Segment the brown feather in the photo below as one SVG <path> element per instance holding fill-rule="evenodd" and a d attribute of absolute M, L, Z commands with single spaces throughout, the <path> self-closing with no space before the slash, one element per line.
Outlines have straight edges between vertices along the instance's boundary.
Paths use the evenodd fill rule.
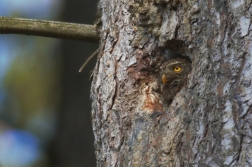
<path fill-rule="evenodd" d="M 167 100 L 168 103 L 170 103 L 176 95 L 185 84 L 187 80 L 187 78 L 191 71 L 191 63 L 188 59 L 184 58 L 176 58 L 165 61 L 160 68 L 161 72 L 161 76 L 160 77 L 162 82 L 160 82 L 160 89 L 163 96 L 165 100 Z M 178 73 L 179 72 L 174 72 L 174 67 L 175 67 L 178 66 L 182 68 L 182 70 Z"/>

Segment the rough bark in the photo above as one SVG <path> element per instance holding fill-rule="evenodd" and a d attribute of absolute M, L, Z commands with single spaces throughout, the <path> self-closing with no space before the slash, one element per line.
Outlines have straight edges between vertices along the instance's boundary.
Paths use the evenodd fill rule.
<path fill-rule="evenodd" d="M 252 68 L 252 32 L 251 19 L 252 11 L 251 0 L 190 0 L 186 1 L 174 0 L 100 0 L 99 7 L 101 14 L 101 49 L 93 75 L 91 95 L 92 101 L 92 116 L 97 162 L 97 166 L 212 166 L 252 166 L 251 126 L 252 118 L 251 108 L 252 98 L 251 72 Z M 174 52 L 188 56 L 192 61 L 192 71 L 188 78 L 188 84 L 181 89 L 170 105 L 166 105 L 161 94 L 154 91 L 159 81 L 159 69 L 160 63 L 172 57 Z"/>

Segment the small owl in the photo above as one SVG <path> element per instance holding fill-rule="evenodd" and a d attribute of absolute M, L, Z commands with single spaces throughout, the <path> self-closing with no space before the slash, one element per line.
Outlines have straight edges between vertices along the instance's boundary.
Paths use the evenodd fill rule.
<path fill-rule="evenodd" d="M 160 79 L 160 90 L 163 95 L 163 96 L 168 103 L 170 104 L 175 96 L 179 91 L 185 84 L 187 82 L 187 78 L 191 71 L 191 62 L 189 59 L 183 58 L 175 58 L 168 60 L 163 63 L 160 68 L 161 72 Z"/>

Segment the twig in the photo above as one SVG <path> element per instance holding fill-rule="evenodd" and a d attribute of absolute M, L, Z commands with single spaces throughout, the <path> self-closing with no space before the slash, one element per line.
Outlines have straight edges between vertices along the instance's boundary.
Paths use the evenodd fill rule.
<path fill-rule="evenodd" d="M 98 54 L 99 50 L 98 48 L 92 55 L 88 57 L 88 58 L 84 63 L 79 70 L 79 72 L 83 72 L 82 71 L 85 67 L 90 61 L 90 60 L 96 56 Z"/>
<path fill-rule="evenodd" d="M 59 38 L 67 39 L 80 40 L 82 41 L 98 43 L 99 39 L 99 37 L 94 26 L 93 25 L 89 25 L 72 23 L 61 22 L 51 21 L 42 20 L 28 19 L 21 18 L 5 17 L 0 17 L 0 34 L 20 34 L 31 35 L 48 37 Z"/>

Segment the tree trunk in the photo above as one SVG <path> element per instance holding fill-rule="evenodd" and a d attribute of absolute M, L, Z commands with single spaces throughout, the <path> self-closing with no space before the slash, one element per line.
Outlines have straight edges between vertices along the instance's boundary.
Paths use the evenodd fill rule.
<path fill-rule="evenodd" d="M 92 115 L 96 154 L 97 166 L 191 166 L 252 166 L 251 124 L 252 120 L 251 106 L 252 102 L 252 87 L 251 83 L 252 73 L 252 32 L 251 19 L 252 11 L 251 0 L 190 0 L 186 1 L 174 0 L 126 0 L 122 1 L 110 0 L 101 0 L 99 6 L 101 17 L 101 41 L 100 46 L 101 50 L 94 70 L 91 94 L 92 102 Z M 160 83 L 160 64 L 179 54 L 187 56 L 192 60 L 192 70 L 187 83 L 176 95 L 170 105 L 164 98 L 162 92 L 155 91 Z"/>

